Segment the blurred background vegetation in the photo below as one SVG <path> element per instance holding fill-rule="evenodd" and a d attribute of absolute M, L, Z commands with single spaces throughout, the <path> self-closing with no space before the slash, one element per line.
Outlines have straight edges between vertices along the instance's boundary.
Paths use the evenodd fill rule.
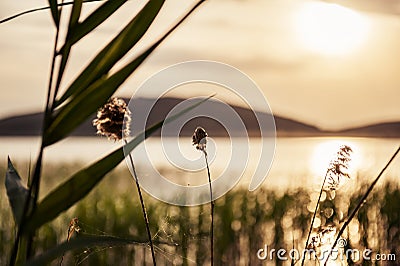
<path fill-rule="evenodd" d="M 270 248 L 291 250 L 292 248 L 303 249 L 315 202 L 315 193 L 307 188 L 270 190 L 266 181 L 265 186 L 252 193 L 239 186 L 216 201 L 215 216 L 215 257 L 216 265 L 289 265 L 290 261 L 283 262 L 276 259 L 261 261 L 257 258 L 257 251 L 266 245 Z M 146 232 L 142 214 L 133 180 L 128 170 L 120 167 L 110 173 L 98 187 L 79 203 L 39 230 L 35 240 L 34 253 L 39 254 L 66 240 L 69 223 L 72 218 L 77 217 L 81 231 L 76 237 L 83 235 L 108 235 L 128 239 L 136 239 L 138 243 L 83 248 L 65 254 L 63 265 L 151 265 L 150 249 L 142 242 L 146 242 Z M 156 254 L 159 265 L 203 265 L 209 263 L 209 235 L 210 209 L 208 205 L 193 207 L 178 207 L 163 203 L 146 194 L 145 198 L 149 216 L 151 229 L 156 245 Z M 373 192 L 350 225 L 344 236 L 348 241 L 348 247 L 362 250 L 369 248 L 375 252 L 400 254 L 400 219 L 399 215 L 400 189 L 398 183 L 388 181 Z M 355 206 L 366 189 L 367 185 L 360 185 L 352 194 L 339 190 L 334 194 L 324 195 L 325 199 L 317 216 L 318 222 L 314 234 L 320 225 L 331 225 L 339 229 L 341 223 Z M 4 186 L 0 186 L 0 226 L 0 265 L 7 265 L 14 233 L 9 229 L 15 227 Z M 63 164 L 45 167 L 43 188 L 46 192 L 72 173 L 72 169 L 79 169 L 78 165 Z M 358 261 L 353 264 L 378 265 L 377 262 Z M 0 168 L 0 182 L 4 182 L 5 168 Z M 397 265 L 393 262 L 388 261 L 380 265 Z M 60 257 L 51 263 L 58 266 Z M 24 169 L 23 164 L 18 164 L 19 169 Z M 349 266 L 354 263 L 348 260 Z"/>

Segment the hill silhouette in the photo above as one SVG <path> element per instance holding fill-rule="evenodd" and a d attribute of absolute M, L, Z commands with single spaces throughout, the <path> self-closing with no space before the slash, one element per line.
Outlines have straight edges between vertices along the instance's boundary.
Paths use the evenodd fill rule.
<path fill-rule="evenodd" d="M 339 136 L 382 137 L 400 137 L 400 123 L 396 122 L 376 124 L 362 127 L 347 129 L 339 131 L 323 131 L 314 126 L 288 118 L 282 117 L 278 115 L 274 115 L 278 137 L 297 137 L 328 136 L 332 135 Z M 0 136 L 40 136 L 43 116 L 42 113 L 31 113 L 22 115 L 14 116 L 0 120 Z M 191 136 L 195 127 L 199 125 L 207 125 L 207 130 L 209 134 L 215 137 L 224 137 L 228 136 L 226 129 L 221 124 L 214 120 L 206 117 L 198 117 L 187 122 L 180 132 L 180 136 Z M 164 119 L 171 110 L 184 100 L 177 98 L 161 98 L 157 102 L 152 111 L 147 119 L 147 126 Z M 243 121 L 249 136 L 254 137 L 261 136 L 256 118 L 252 110 L 237 106 L 231 106 Z M 92 124 L 95 114 L 75 130 L 71 135 L 76 136 L 96 136 L 96 131 Z M 217 113 L 222 117 L 221 121 L 225 121 L 223 103 L 211 100 L 207 102 L 207 108 L 211 108 L 212 112 Z M 134 104 L 135 108 L 134 113 L 142 113 L 144 108 L 153 99 L 141 98 L 135 100 Z M 170 132 L 165 132 L 167 136 Z M 130 99 L 124 99 L 128 102 Z M 233 131 L 237 130 L 234 127 Z"/>

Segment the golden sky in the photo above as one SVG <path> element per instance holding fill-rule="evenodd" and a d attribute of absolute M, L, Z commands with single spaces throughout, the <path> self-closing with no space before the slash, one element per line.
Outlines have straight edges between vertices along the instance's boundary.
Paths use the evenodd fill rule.
<path fill-rule="evenodd" d="M 271 0 L 209 0 L 196 11 L 181 27 L 168 38 L 133 76 L 118 91 L 119 95 L 130 97 L 142 82 L 156 72 L 173 64 L 189 60 L 212 60 L 230 64 L 250 76 L 259 86 L 268 100 L 272 110 L 276 114 L 296 119 L 327 129 L 337 129 L 385 121 L 400 121 L 400 1 L 386 1 L 381 6 L 372 0 L 358 1 L 345 1 L 346 7 L 329 1 Z M 21 17 L 0 25 L 0 96 L 0 117 L 40 110 L 44 105 L 54 30 L 49 11 L 42 11 Z M 64 88 L 91 57 L 106 44 L 142 5 L 144 1 L 129 1 L 118 13 L 74 48 L 64 84 Z M 194 1 L 167 0 L 162 12 L 150 30 L 142 47 L 148 44 L 168 28 Z M 48 1 L 40 0 L 20 1 L 4 0 L 0 2 L 0 19 L 31 8 L 45 6 Z M 183 97 L 197 96 L 202 86 L 195 86 L 192 90 L 178 89 L 173 94 Z M 85 12 L 89 12 L 98 4 L 85 4 Z M 218 91 L 219 98 L 230 98 L 228 94 Z"/>

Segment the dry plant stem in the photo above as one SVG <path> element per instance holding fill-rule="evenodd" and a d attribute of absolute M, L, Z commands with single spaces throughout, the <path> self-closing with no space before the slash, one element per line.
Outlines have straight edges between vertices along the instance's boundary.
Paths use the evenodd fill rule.
<path fill-rule="evenodd" d="M 213 194 L 212 189 L 210 172 L 209 168 L 207 152 L 204 150 L 203 150 L 205 157 L 206 164 L 208 177 L 210 193 L 211 214 L 211 220 L 210 233 L 211 237 L 210 241 L 211 249 L 211 265 L 215 264 L 214 263 L 214 232 L 213 228 L 214 220 L 214 205 Z"/>
<path fill-rule="evenodd" d="M 350 223 L 351 221 L 355 216 L 358 211 L 362 206 L 364 202 L 371 192 L 376 184 L 379 180 L 385 171 L 395 158 L 400 151 L 400 146 L 396 151 L 375 179 L 368 188 L 366 192 L 360 200 L 357 205 L 352 212 L 345 223 L 344 223 L 339 232 L 329 252 L 326 260 L 324 264 L 326 266 L 329 259 L 334 248 L 336 247 L 337 243 L 344 231 Z"/>
<path fill-rule="evenodd" d="M 150 230 L 149 225 L 149 223 L 147 213 L 142 194 L 139 182 L 131 154 L 129 152 L 129 158 L 133 172 L 134 177 L 136 184 L 137 190 L 138 192 L 141 205 L 147 233 L 151 250 L 153 263 L 154 266 L 156 265 L 156 261 L 155 256 L 154 247 Z M 126 145 L 127 143 L 126 138 L 124 141 Z"/>
<path fill-rule="evenodd" d="M 328 174 L 329 170 L 327 170 L 327 171 L 324 178 L 320 191 L 316 206 L 313 214 L 313 218 L 312 218 L 308 234 L 307 239 L 305 245 L 305 249 L 307 249 L 308 243 L 312 232 L 313 224 L 315 220 L 316 214 L 318 210 L 319 205 L 321 198 L 323 190 Z M 304 265 L 305 257 L 306 256 L 302 256 L 302 260 L 301 264 L 302 266 Z"/>

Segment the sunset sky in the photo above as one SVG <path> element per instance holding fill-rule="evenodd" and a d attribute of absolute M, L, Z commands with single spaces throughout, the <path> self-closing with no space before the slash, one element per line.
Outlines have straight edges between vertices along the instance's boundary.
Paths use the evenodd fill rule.
<path fill-rule="evenodd" d="M 272 0 L 210 0 L 204 4 L 176 31 L 170 36 L 129 80 L 118 90 L 118 95 L 130 97 L 142 82 L 156 72 L 173 64 L 189 60 L 213 60 L 229 64 L 243 71 L 257 83 L 267 98 L 274 113 L 302 121 L 326 129 L 338 129 L 380 122 L 400 121 L 400 1 L 356 1 L 343 1 L 347 6 L 342 6 L 330 1 Z M 42 11 L 20 17 L 0 25 L 0 118 L 41 110 L 44 104 L 53 42 L 55 32 L 49 11 Z M 94 54 L 102 48 L 125 24 L 144 2 L 134 0 L 127 3 L 108 21 L 74 48 L 64 84 L 64 88 Z M 194 2 L 174 0 L 168 1 L 147 35 L 142 47 L 144 47 L 172 25 Z M 45 6 L 48 1 L 40 0 L 22 1 L 2 0 L 0 4 L 0 19 L 31 8 Z M 175 95 L 187 97 L 200 95 L 202 89 L 198 86 L 190 91 L 176 89 Z M 85 4 L 85 13 L 89 12 L 99 4 Z M 225 97 L 223 92 L 218 92 L 220 99 Z"/>

